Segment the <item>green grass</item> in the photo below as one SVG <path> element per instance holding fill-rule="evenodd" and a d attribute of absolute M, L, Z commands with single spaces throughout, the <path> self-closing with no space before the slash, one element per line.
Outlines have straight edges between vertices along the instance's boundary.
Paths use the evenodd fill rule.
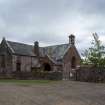
<path fill-rule="evenodd" d="M 57 81 L 47 80 L 18 80 L 12 79 L 14 80 L 7 79 L 3 80 L 5 79 L 1 80 L 0 79 L 0 83 L 9 83 L 18 84 L 22 85 L 20 84 L 27 85 L 40 84 L 48 84 L 55 83 Z"/>

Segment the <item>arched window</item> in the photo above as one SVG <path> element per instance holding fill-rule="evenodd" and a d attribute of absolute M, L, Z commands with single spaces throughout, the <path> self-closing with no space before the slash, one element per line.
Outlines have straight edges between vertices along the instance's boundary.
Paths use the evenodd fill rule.
<path fill-rule="evenodd" d="M 49 63 L 44 63 L 43 65 L 44 71 L 51 71 L 51 67 Z"/>
<path fill-rule="evenodd" d="M 71 68 L 75 68 L 76 66 L 76 58 L 73 56 L 71 60 Z"/>

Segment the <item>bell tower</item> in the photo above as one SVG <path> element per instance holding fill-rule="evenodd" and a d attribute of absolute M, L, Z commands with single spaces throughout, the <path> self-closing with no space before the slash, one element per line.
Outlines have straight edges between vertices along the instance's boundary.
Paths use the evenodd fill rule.
<path fill-rule="evenodd" d="M 75 37 L 72 33 L 69 37 L 69 44 L 71 45 L 75 45 Z"/>

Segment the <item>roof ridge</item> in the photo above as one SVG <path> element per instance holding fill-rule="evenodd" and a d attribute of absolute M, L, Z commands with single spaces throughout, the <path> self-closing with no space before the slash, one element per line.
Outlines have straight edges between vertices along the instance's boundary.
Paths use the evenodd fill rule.
<path fill-rule="evenodd" d="M 8 42 L 7 40 L 6 43 L 9 48 L 10 48 L 13 53 L 15 53 L 15 51 L 14 50 Z"/>
<path fill-rule="evenodd" d="M 41 47 L 39 48 L 44 48 L 51 47 L 64 45 L 68 45 L 70 43 L 65 43 L 65 44 L 53 45 L 52 45 Z"/>
<path fill-rule="evenodd" d="M 26 45 L 30 46 L 34 46 L 29 44 L 19 42 L 11 41 L 7 40 L 7 42 L 13 43 Z"/>
<path fill-rule="evenodd" d="M 24 55 L 31 56 L 35 56 L 35 55 L 33 51 L 33 46 L 28 44 L 20 43 L 19 42 L 7 41 L 7 43 L 9 43 L 13 50 L 14 50 L 15 54 Z"/>

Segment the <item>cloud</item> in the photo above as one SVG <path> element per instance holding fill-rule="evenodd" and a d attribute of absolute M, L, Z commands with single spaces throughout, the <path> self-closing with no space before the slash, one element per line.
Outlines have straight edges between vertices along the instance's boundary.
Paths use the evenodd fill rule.
<path fill-rule="evenodd" d="M 97 32 L 104 43 L 105 41 L 103 40 L 105 33 L 105 25 L 104 20 L 105 14 L 105 0 L 0 0 L 0 39 L 4 36 L 9 40 L 17 41 L 22 42 L 33 44 L 34 41 L 38 40 L 41 44 L 40 43 L 41 46 L 48 45 L 66 43 L 68 43 L 68 36 L 72 33 L 76 35 L 76 39 L 77 47 L 80 49 L 84 49 L 88 47 L 92 37 L 92 32 Z"/>

